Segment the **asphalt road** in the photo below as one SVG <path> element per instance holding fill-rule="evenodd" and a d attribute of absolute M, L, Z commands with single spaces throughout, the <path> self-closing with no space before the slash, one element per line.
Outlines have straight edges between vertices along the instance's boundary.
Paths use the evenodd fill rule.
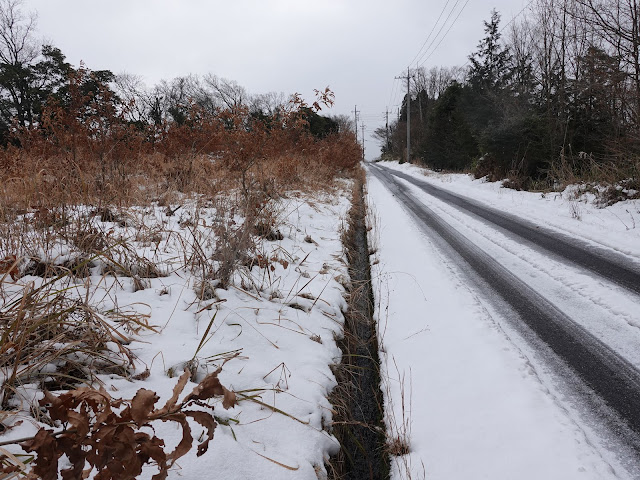
<path fill-rule="evenodd" d="M 372 164 L 369 171 L 384 184 L 413 216 L 422 230 L 431 237 L 435 236 L 459 257 L 460 261 L 478 277 L 517 314 L 519 321 L 526 325 L 586 386 L 588 391 L 596 394 L 636 435 L 640 435 L 640 372 L 607 345 L 573 320 L 469 240 L 414 196 L 407 185 L 398 181 L 397 177 L 407 180 L 429 194 L 507 232 L 512 239 L 534 245 L 555 257 L 603 277 L 635 293 L 640 293 L 640 273 L 632 267 L 624 266 L 625 256 L 599 249 L 558 234 L 460 196 L 452 194 L 413 177 Z"/>
<path fill-rule="evenodd" d="M 403 179 L 415 185 L 428 194 L 451 205 L 464 212 L 471 214 L 487 223 L 500 228 L 510 233 L 512 237 L 518 240 L 541 248 L 561 259 L 583 268 L 631 291 L 640 294 L 640 270 L 631 265 L 628 258 L 618 253 L 602 249 L 533 224 L 520 218 L 497 210 L 474 201 L 439 188 L 404 173 L 391 170 L 378 166 L 374 166 L 381 171 Z"/>

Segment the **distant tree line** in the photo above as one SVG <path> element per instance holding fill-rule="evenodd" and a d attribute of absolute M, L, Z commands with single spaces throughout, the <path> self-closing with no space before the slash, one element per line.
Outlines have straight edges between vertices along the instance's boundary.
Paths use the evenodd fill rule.
<path fill-rule="evenodd" d="M 478 177 L 487 175 L 492 179 L 509 178 L 512 186 L 526 188 L 580 180 L 626 181 L 629 187 L 640 184 L 640 6 L 638 0 L 536 0 L 526 16 L 501 28 L 499 13 L 494 10 L 484 23 L 485 35 L 465 66 L 460 68 L 419 68 L 412 72 L 411 95 L 411 111 L 407 112 L 407 99 L 405 95 L 398 120 L 390 126 L 390 135 L 382 127 L 375 134 L 381 140 L 383 156 L 405 159 L 407 114 L 411 115 L 412 161 L 438 169 L 461 171 L 473 170 Z"/>
<path fill-rule="evenodd" d="M 326 184 L 338 176 L 348 175 L 356 170 L 361 158 L 361 150 L 348 117 L 320 115 L 320 111 L 334 104 L 334 93 L 328 88 L 314 91 L 315 100 L 308 103 L 298 94 L 250 94 L 237 82 L 212 75 L 188 75 L 161 81 L 149 89 L 138 76 L 72 66 L 58 47 L 39 43 L 35 36 L 35 16 L 24 13 L 23 0 L 0 0 L 0 201 L 6 205 L 13 204 L 28 208 L 82 203 L 99 205 L 116 204 L 121 205 L 139 198 L 157 199 L 169 191 L 212 195 L 224 189 L 238 189 L 246 199 L 270 198 L 287 189 Z"/>
<path fill-rule="evenodd" d="M 22 0 L 0 0 L 0 146 L 20 142 L 18 133 L 21 129 L 44 128 L 46 123 L 43 114 L 46 105 L 67 108 L 72 100 L 69 91 L 74 81 L 87 110 L 94 108 L 99 101 L 115 111 L 130 124 L 142 128 L 152 126 L 159 129 L 172 125 L 182 126 L 187 122 L 194 108 L 206 115 L 217 116 L 225 112 L 235 114 L 245 109 L 251 119 L 267 122 L 276 121 L 279 114 L 292 99 L 280 93 L 250 95 L 237 82 L 209 74 L 202 76 L 190 75 L 162 81 L 151 88 L 146 87 L 140 77 L 130 74 L 116 75 L 108 70 L 89 70 L 83 65 L 77 68 L 68 63 L 64 54 L 56 46 L 39 44 L 35 36 L 36 15 L 24 13 Z M 308 107 L 305 114 L 309 130 L 314 136 L 323 137 L 341 130 L 353 129 L 347 117 L 341 116 L 321 116 Z"/>

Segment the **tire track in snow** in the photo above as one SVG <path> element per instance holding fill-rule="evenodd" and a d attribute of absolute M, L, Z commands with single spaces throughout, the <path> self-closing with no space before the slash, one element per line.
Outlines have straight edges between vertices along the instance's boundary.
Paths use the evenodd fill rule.
<path fill-rule="evenodd" d="M 538 337 L 572 368 L 583 381 L 618 414 L 633 431 L 640 434 L 640 373 L 632 365 L 593 335 L 572 320 L 484 252 L 439 217 L 428 207 L 416 200 L 406 187 L 398 183 L 390 173 L 378 167 L 374 167 L 369 170 L 396 196 L 416 219 L 422 229 L 431 235 L 436 234 L 441 238 L 509 305 Z"/>
<path fill-rule="evenodd" d="M 435 199 L 409 183 L 409 189 L 418 194 L 419 201 L 428 205 L 439 216 L 446 217 L 449 224 L 467 237 L 473 237 L 476 244 L 499 261 L 512 272 L 516 272 L 532 288 L 559 305 L 562 310 L 618 353 L 629 360 L 636 368 L 640 367 L 640 350 L 638 352 L 640 323 L 636 298 L 627 291 L 584 270 L 555 258 L 549 258 L 544 250 L 532 248 L 532 246 L 520 243 L 510 237 L 507 232 L 494 229 L 491 225 L 450 206 L 443 201 Z"/>
<path fill-rule="evenodd" d="M 517 236 L 523 242 L 533 244 L 550 252 L 566 261 L 573 263 L 613 282 L 635 293 L 640 295 L 640 272 L 635 265 L 630 265 L 629 259 L 621 254 L 580 241 L 528 222 L 520 218 L 483 205 L 477 202 L 434 186 L 404 173 L 395 171 L 374 165 L 373 170 L 384 171 L 388 174 L 401 178 L 415 185 L 425 192 L 459 209 L 472 214 L 486 222 L 497 226 Z"/>

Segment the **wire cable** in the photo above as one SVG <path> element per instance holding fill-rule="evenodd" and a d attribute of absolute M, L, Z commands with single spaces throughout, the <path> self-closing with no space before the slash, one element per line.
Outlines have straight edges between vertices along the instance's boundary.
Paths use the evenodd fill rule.
<path fill-rule="evenodd" d="M 444 35 L 441 38 L 439 43 L 438 43 L 424 60 L 421 59 L 422 63 L 416 66 L 422 66 L 437 50 L 453 27 L 456 23 L 468 4 L 470 0 L 466 0 L 465 4 L 462 7 Z"/>
<path fill-rule="evenodd" d="M 397 84 L 398 79 L 394 77 L 394 81 L 392 86 L 391 95 L 390 95 L 388 104 L 389 106 L 392 105 L 392 101 L 394 100 L 394 95 Z"/>
<path fill-rule="evenodd" d="M 447 0 L 436 21 L 423 44 L 418 52 L 411 62 L 410 61 L 409 65 L 413 64 L 420 55 L 421 54 L 423 49 L 431 37 L 447 7 L 451 0 Z"/>
<path fill-rule="evenodd" d="M 530 0 L 520 11 L 520 12 L 513 17 L 511 19 L 507 24 L 503 26 L 499 32 L 500 33 L 501 33 L 510 25 L 528 8 L 532 5 L 535 0 Z"/>
<path fill-rule="evenodd" d="M 429 51 L 429 50 L 438 38 L 438 37 L 447 24 L 449 20 L 453 14 L 461 0 L 456 0 L 456 1 L 445 20 L 427 48 L 421 56 L 417 60 L 414 64 L 418 65 Z M 454 22 L 455 24 L 455 19 Z M 446 32 L 445 35 L 446 37 Z"/>

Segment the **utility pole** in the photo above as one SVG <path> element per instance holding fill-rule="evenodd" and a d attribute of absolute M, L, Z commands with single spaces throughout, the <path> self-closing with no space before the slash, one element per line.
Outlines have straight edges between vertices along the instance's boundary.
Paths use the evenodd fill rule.
<path fill-rule="evenodd" d="M 365 125 L 363 124 L 361 125 L 362 131 L 362 156 L 363 162 L 365 159 L 365 135 L 364 137 Z"/>
<path fill-rule="evenodd" d="M 402 76 L 403 77 L 395 77 L 398 79 L 406 79 L 407 83 L 407 162 L 411 163 L 410 162 L 410 154 L 411 150 L 410 143 L 410 130 L 411 106 L 410 83 L 410 79 L 412 78 L 410 72 L 410 67 L 407 68 L 407 73 L 406 77 Z"/>
<path fill-rule="evenodd" d="M 389 140 L 389 115 L 388 106 L 385 113 L 386 119 L 386 143 L 387 153 L 388 153 L 390 149 Z"/>
<path fill-rule="evenodd" d="M 411 108 L 410 82 L 410 71 L 408 66 L 407 71 L 407 78 L 406 76 L 407 82 L 407 162 L 410 163 L 410 155 L 411 151 L 410 142 L 410 130 Z"/>
<path fill-rule="evenodd" d="M 354 108 L 354 129 L 356 138 L 356 142 L 357 144 L 358 127 L 357 120 L 358 122 L 358 117 L 357 104 Z"/>

